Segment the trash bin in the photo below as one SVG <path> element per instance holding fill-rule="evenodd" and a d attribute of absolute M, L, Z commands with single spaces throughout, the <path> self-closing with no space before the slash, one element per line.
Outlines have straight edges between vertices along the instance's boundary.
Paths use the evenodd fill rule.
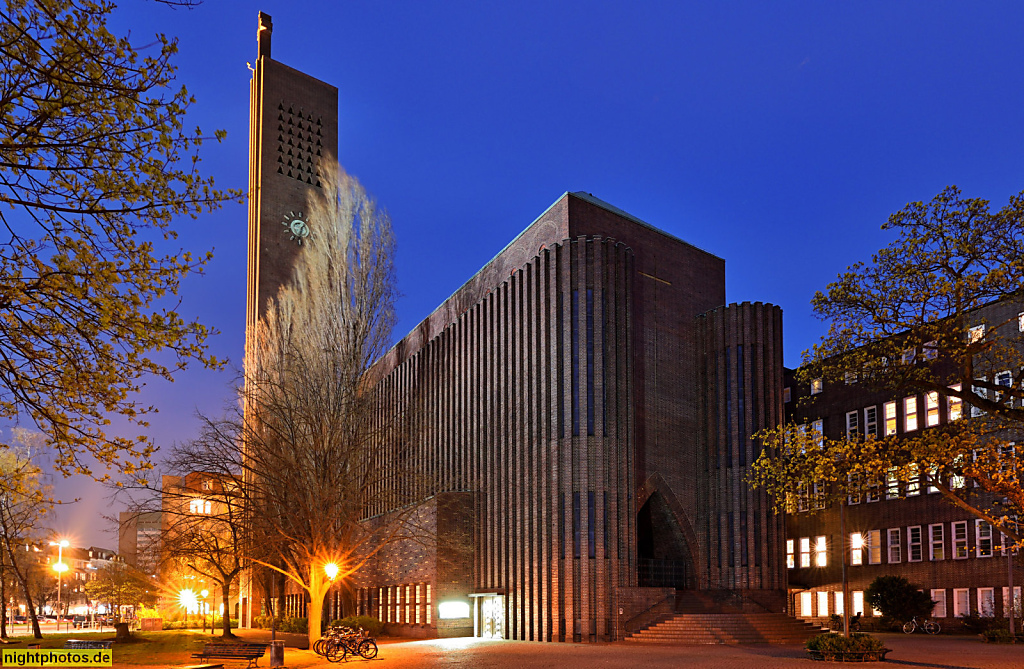
<path fill-rule="evenodd" d="M 270 641 L 270 667 L 279 667 L 284 666 L 284 642 L 279 640 Z"/>

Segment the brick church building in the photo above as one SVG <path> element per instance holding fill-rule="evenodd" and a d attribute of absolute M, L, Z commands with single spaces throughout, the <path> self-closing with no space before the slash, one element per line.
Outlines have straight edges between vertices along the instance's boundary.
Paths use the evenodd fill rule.
<path fill-rule="evenodd" d="M 774 515 L 764 495 L 747 487 L 743 479 L 758 453 L 750 435 L 783 418 L 782 318 L 780 308 L 762 303 L 726 304 L 724 260 L 684 242 L 585 192 L 565 193 L 378 362 L 372 372 L 381 394 L 399 404 L 415 393 L 426 429 L 416 431 L 415 457 L 428 482 L 422 496 L 437 538 L 431 546 L 388 548 L 342 592 L 330 594 L 328 618 L 357 611 L 379 616 L 392 634 L 489 636 L 541 641 L 591 641 L 621 638 L 649 608 L 674 606 L 677 592 L 695 593 L 737 611 L 784 612 L 787 576 L 783 518 Z M 337 154 L 337 89 L 271 59 L 270 17 L 260 14 L 259 50 L 251 85 L 248 325 L 252 327 L 289 272 L 309 233 L 306 201 L 320 192 L 321 161 Z M 242 587 L 242 625 L 265 609 L 261 591 L 247 581 Z M 287 611 L 300 616 L 307 606 L 298 593 L 286 596 Z"/>

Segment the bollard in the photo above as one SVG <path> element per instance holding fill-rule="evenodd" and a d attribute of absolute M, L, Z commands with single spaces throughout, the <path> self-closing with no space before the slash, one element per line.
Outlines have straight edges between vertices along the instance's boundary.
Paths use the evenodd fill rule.
<path fill-rule="evenodd" d="M 270 650 L 270 667 L 280 667 L 284 666 L 284 642 L 280 640 L 275 640 L 270 642 L 269 652 Z"/>

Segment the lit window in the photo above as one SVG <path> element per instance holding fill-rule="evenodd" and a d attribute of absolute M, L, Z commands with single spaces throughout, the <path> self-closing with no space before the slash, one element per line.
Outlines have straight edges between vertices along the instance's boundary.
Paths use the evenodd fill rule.
<path fill-rule="evenodd" d="M 882 551 L 880 536 L 880 530 L 870 530 L 866 535 L 866 547 L 868 555 L 868 560 L 869 564 L 880 564 Z"/>
<path fill-rule="evenodd" d="M 992 557 L 993 553 L 993 538 L 992 525 L 986 521 L 980 519 L 976 521 L 976 537 L 977 557 L 982 558 Z"/>
<path fill-rule="evenodd" d="M 930 427 L 938 425 L 939 421 L 939 397 L 937 391 L 933 391 L 925 394 L 926 406 L 926 426 Z"/>
<path fill-rule="evenodd" d="M 948 421 L 953 421 L 958 420 L 962 415 L 962 402 L 961 398 L 950 395 L 947 398 Z M 955 384 L 949 388 L 958 392 L 961 391 L 962 385 L 960 384 Z"/>
<path fill-rule="evenodd" d="M 823 567 L 827 566 L 827 551 L 826 536 L 817 536 L 815 542 L 815 565 L 819 567 Z"/>
<path fill-rule="evenodd" d="M 822 378 L 817 378 L 812 380 L 810 392 L 812 395 L 821 393 L 823 389 L 823 382 Z"/>
<path fill-rule="evenodd" d="M 895 435 L 897 431 L 896 402 L 888 402 L 884 404 L 885 430 L 885 436 Z"/>
<path fill-rule="evenodd" d="M 915 396 L 904 398 L 904 420 L 905 424 L 904 431 L 907 432 L 914 431 L 918 428 L 917 421 L 917 397 Z"/>
<path fill-rule="evenodd" d="M 953 547 L 953 559 L 964 559 L 968 558 L 968 538 L 967 521 L 958 521 L 952 523 Z"/>
<path fill-rule="evenodd" d="M 1011 372 L 1007 370 L 996 374 L 994 378 L 994 383 L 999 386 L 1010 387 L 1012 384 L 1012 377 Z M 998 392 L 995 395 L 995 401 L 998 402 L 1002 401 L 1003 394 Z"/>
<path fill-rule="evenodd" d="M 823 617 L 828 615 L 828 591 L 819 591 L 817 594 L 817 605 L 818 609 L 817 614 L 818 617 Z"/>
<path fill-rule="evenodd" d="M 862 533 L 852 533 L 850 538 L 851 548 L 851 566 L 858 566 L 863 564 L 863 557 L 864 539 Z"/>
<path fill-rule="evenodd" d="M 987 398 L 987 390 L 985 387 L 972 385 L 971 391 L 980 398 Z M 970 408 L 972 417 L 977 417 L 985 415 L 986 412 L 980 408 L 972 405 Z M 981 378 L 980 381 L 987 382 L 987 376 Z"/>
<path fill-rule="evenodd" d="M 800 592 L 800 602 L 801 616 L 806 618 L 813 617 L 813 612 L 812 608 L 813 602 L 813 594 L 809 591 Z"/>
<path fill-rule="evenodd" d="M 835 614 L 839 615 L 843 615 L 844 604 L 843 595 L 843 591 L 838 591 L 834 593 L 834 603 L 835 607 L 834 610 Z"/>
<path fill-rule="evenodd" d="M 855 438 L 859 433 L 859 411 L 851 411 L 846 414 L 846 434 L 848 438 Z"/>
<path fill-rule="evenodd" d="M 852 615 L 864 615 L 864 591 L 854 591 L 852 594 Z"/>
<path fill-rule="evenodd" d="M 199 498 L 190 500 L 189 507 L 190 513 L 197 514 L 202 514 L 209 515 L 211 512 L 211 504 L 210 500 L 206 500 Z"/>
<path fill-rule="evenodd" d="M 930 616 L 937 618 L 943 618 L 947 617 L 946 602 L 946 593 L 945 589 L 932 589 L 930 592 L 930 598 L 936 603 Z"/>
<path fill-rule="evenodd" d="M 908 562 L 918 562 L 923 560 L 923 543 L 922 530 L 921 526 L 908 527 Z"/>
<path fill-rule="evenodd" d="M 787 568 L 791 569 L 795 568 L 795 552 L 794 554 L 795 546 L 795 542 L 793 539 L 789 539 L 786 541 L 787 559 Z"/>
<path fill-rule="evenodd" d="M 810 544 L 810 539 L 805 537 L 800 539 L 800 565 L 803 569 L 811 566 Z"/>
<path fill-rule="evenodd" d="M 931 561 L 940 561 L 945 559 L 944 546 L 944 524 L 933 524 L 929 526 L 929 547 L 930 545 L 929 555 Z"/>
<path fill-rule="evenodd" d="M 899 481 L 897 477 L 897 467 L 892 467 L 887 470 L 886 479 L 886 500 L 897 499 L 899 496 Z"/>
<path fill-rule="evenodd" d="M 901 541 L 902 534 L 900 528 L 890 528 L 888 531 L 888 563 L 893 564 L 902 562 Z"/>
<path fill-rule="evenodd" d="M 906 496 L 915 496 L 920 494 L 920 478 L 918 466 L 917 464 L 908 465 L 908 474 L 906 490 Z"/>
<path fill-rule="evenodd" d="M 971 344 L 981 341 L 985 336 L 985 324 L 975 326 L 969 329 L 968 336 L 968 343 Z"/>

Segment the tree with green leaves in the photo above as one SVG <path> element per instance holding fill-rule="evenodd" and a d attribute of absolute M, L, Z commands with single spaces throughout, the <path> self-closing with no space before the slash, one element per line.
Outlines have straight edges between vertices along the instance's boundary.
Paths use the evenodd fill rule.
<path fill-rule="evenodd" d="M 904 622 L 908 621 L 915 617 L 925 618 L 930 615 L 935 604 L 926 593 L 903 577 L 890 575 L 876 577 L 865 591 L 865 599 L 869 606 L 881 612 L 885 616 L 895 621 Z"/>
<path fill-rule="evenodd" d="M 150 408 L 132 397 L 146 377 L 167 377 L 192 362 L 215 367 L 221 363 L 205 351 L 209 328 L 179 315 L 174 299 L 185 276 L 201 271 L 211 254 L 196 255 L 175 246 L 175 219 L 196 216 L 240 195 L 238 191 L 219 191 L 201 171 L 198 150 L 206 137 L 185 127 L 185 115 L 194 100 L 184 87 L 174 89 L 176 41 L 161 34 L 144 48 L 110 31 L 107 22 L 116 6 L 105 0 L 3 0 L 0 10 L 0 233 L 0 311 L 0 418 L 31 420 L 54 448 L 55 467 L 63 473 L 95 474 L 90 461 L 130 474 L 147 466 L 153 448 L 145 437 L 113 436 L 106 429 L 112 415 L 143 426 Z M 171 353 L 171 363 L 156 359 L 155 352 Z"/>
<path fill-rule="evenodd" d="M 830 439 L 792 425 L 766 430 L 759 435 L 766 447 L 753 469 L 751 482 L 770 491 L 781 509 L 800 487 L 817 484 L 820 495 L 838 500 L 863 493 L 892 477 L 936 488 L 949 502 L 992 524 L 1019 544 L 1024 537 L 1015 519 L 1024 509 L 1023 467 L 1014 447 L 1024 425 L 1024 331 L 1017 314 L 1024 309 L 1024 193 L 1013 196 L 1005 207 L 993 212 L 987 200 L 965 197 L 952 185 L 928 202 L 913 202 L 889 217 L 883 228 L 897 237 L 868 262 L 855 264 L 811 300 L 816 315 L 829 322 L 829 332 L 808 352 L 796 378 L 806 384 L 819 379 L 822 384 L 857 383 L 892 397 L 919 396 L 956 409 L 946 423 L 904 434 Z M 814 395 L 798 411 L 814 414 Z"/>

